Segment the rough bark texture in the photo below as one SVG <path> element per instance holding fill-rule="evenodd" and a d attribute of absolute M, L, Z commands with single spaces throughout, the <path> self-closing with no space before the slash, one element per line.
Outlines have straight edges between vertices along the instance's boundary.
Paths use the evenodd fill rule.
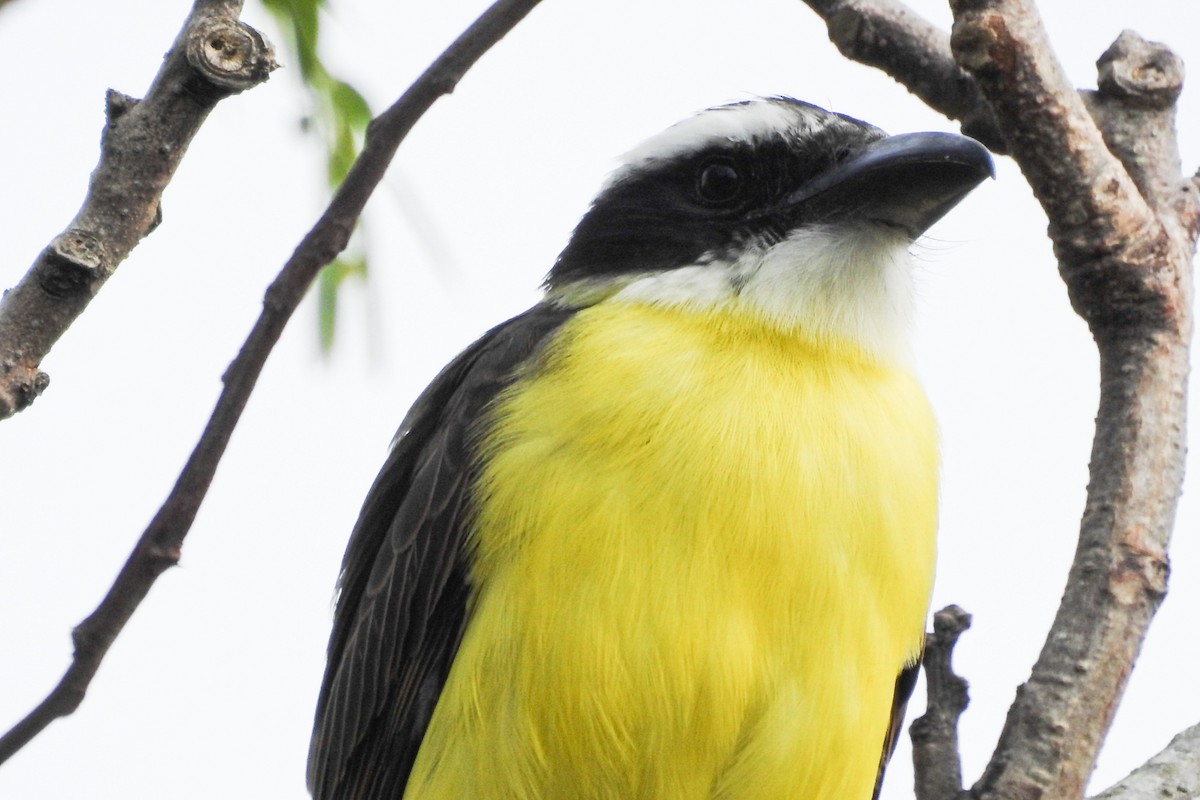
<path fill-rule="evenodd" d="M 1077 551 L 1058 614 L 1029 680 L 1018 691 L 995 754 L 969 796 L 1018 800 L 1068 800 L 1081 797 L 1151 619 L 1166 592 L 1168 546 L 1183 475 L 1188 351 L 1191 335 L 1192 263 L 1200 214 L 1196 179 L 1181 175 L 1174 130 L 1174 104 L 1182 86 L 1182 65 L 1167 49 L 1127 32 L 1099 59 L 1099 91 L 1080 93 L 1064 79 L 1031 0 L 951 0 L 955 23 L 949 42 L 959 75 L 946 62 L 946 41 L 909 10 L 892 0 L 806 0 L 825 20 L 842 53 L 886 71 L 935 108 L 959 120 L 974 120 L 990 147 L 999 140 L 1018 163 L 1049 218 L 1049 232 L 1073 306 L 1089 325 L 1099 349 L 1101 398 Z M 917 727 L 917 787 L 920 800 L 946 800 L 963 794 L 954 777 L 958 766 L 955 727 L 931 721 Z M 947 669 L 928 676 L 952 694 L 957 681 Z M 971 108 L 979 96 L 990 114 Z M 941 77 L 934 83 L 924 77 L 926 69 Z M 962 76 L 976 89 L 963 88 Z"/>
<path fill-rule="evenodd" d="M 167 499 L 149 524 L 99 607 L 73 631 L 75 650 L 73 661 L 55 690 L 0 740 L 0 764 L 16 752 L 54 720 L 76 710 L 108 649 L 161 573 L 178 562 L 184 541 L 231 436 L 269 354 L 318 272 L 344 248 L 357 218 L 385 172 L 401 141 L 437 98 L 452 91 L 469 68 L 532 9 L 540 0 L 498 0 L 434 62 L 397 102 L 369 125 L 363 150 L 324 213 L 296 249 L 266 292 L 261 314 L 237 356 L 223 377 L 224 387 L 204 431 Z"/>
<path fill-rule="evenodd" d="M 1182 76 L 1151 67 L 1145 54 L 1162 50 L 1126 35 L 1102 61 L 1102 73 L 1129 77 L 1122 85 L 1105 79 L 1091 105 L 1104 108 L 1104 134 L 1054 58 L 1035 9 L 1025 0 L 956 3 L 952 45 L 958 61 L 978 79 L 1015 157 L 1050 220 L 1049 231 L 1073 305 L 1089 325 L 1100 351 L 1101 393 L 1088 492 L 1075 559 L 1057 617 L 1029 680 L 1019 689 L 994 756 L 971 795 L 981 798 L 1080 798 L 1150 622 L 1167 589 L 1167 549 L 1183 475 L 1185 396 L 1191 326 L 1191 267 L 1197 214 L 1195 184 L 1181 178 L 1170 113 Z M 1148 113 L 1163 144 L 1141 148 Z M 1163 93 L 1163 82 L 1176 88 Z"/>
<path fill-rule="evenodd" d="M 1183 731 L 1172 740 L 1169 745 L 1128 776 L 1110 788 L 1094 796 L 1093 800 L 1194 800 L 1200 797 L 1200 723 Z"/>
<path fill-rule="evenodd" d="M 160 198 L 201 124 L 219 100 L 263 82 L 275 66 L 272 49 L 259 33 L 236 19 L 243 3 L 224 0 L 198 0 L 143 101 L 110 90 L 106 100 L 106 123 L 101 142 L 101 155 L 82 206 L 74 220 L 41 253 L 21 281 L 0 299 L 0 420 L 24 409 L 47 387 L 49 378 L 39 368 L 41 361 L 139 241 L 161 221 Z"/>

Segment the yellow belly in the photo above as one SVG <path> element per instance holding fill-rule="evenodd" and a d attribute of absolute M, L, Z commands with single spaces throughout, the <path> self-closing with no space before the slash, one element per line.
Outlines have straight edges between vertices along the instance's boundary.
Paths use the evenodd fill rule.
<path fill-rule="evenodd" d="M 865 800 L 871 796 L 896 675 L 920 650 L 933 574 L 937 460 L 936 430 L 924 396 L 908 372 L 867 361 L 851 347 L 817 346 L 732 315 L 693 314 L 683 310 L 602 304 L 574 316 L 538 365 L 501 397 L 485 442 L 486 466 L 479 485 L 473 538 L 476 591 L 464 639 L 415 764 L 406 798 L 543 800 L 593 798 Z"/>

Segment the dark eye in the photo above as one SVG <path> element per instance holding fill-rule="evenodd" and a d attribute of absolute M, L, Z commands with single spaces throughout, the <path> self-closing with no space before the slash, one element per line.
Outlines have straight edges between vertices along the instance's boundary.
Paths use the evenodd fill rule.
<path fill-rule="evenodd" d="M 710 204 L 725 204 L 737 198 L 741 192 L 742 186 L 742 178 L 737 168 L 728 161 L 721 160 L 708 163 L 699 170 L 696 182 L 696 190 L 700 199 Z"/>

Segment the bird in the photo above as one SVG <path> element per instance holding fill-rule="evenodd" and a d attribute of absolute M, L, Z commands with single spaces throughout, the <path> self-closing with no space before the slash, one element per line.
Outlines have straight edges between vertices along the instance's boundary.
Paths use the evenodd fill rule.
<path fill-rule="evenodd" d="M 341 568 L 326 667 L 309 751 L 308 785 L 315 800 L 702 800 L 876 798 L 921 658 L 935 565 L 939 460 L 936 421 L 916 377 L 909 333 L 914 312 L 912 243 L 994 171 L 987 149 L 970 138 L 942 131 L 889 135 L 871 124 L 788 97 L 773 95 L 728 103 L 695 114 L 633 148 L 606 180 L 544 280 L 542 299 L 527 311 L 491 329 L 446 366 L 408 411 L 351 534 Z"/>

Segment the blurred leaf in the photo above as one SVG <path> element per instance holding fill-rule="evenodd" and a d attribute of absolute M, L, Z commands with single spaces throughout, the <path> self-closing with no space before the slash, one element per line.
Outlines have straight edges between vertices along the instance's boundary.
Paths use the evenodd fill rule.
<path fill-rule="evenodd" d="M 330 185 L 337 187 L 345 177 L 357 154 L 358 148 L 352 133 L 347 127 L 339 127 L 327 159 L 327 174 Z"/>
<path fill-rule="evenodd" d="M 319 52 L 319 15 L 327 0 L 262 0 L 263 5 L 278 21 L 288 38 L 287 47 L 300 66 L 300 76 L 307 88 L 312 102 L 312 111 L 301 116 L 302 131 L 320 136 L 325 152 L 327 181 L 332 189 L 340 185 L 361 149 L 366 129 L 372 117 L 368 102 L 354 86 L 330 73 L 321 60 Z M 329 353 L 336 332 L 338 291 L 346 278 L 367 279 L 367 258 L 364 252 L 345 254 L 322 271 L 318 280 L 318 331 L 322 353 Z"/>
<path fill-rule="evenodd" d="M 334 84 L 331 88 L 330 94 L 334 107 L 338 114 L 346 120 L 350 127 L 362 134 L 373 117 L 369 105 L 364 97 L 352 85 L 340 80 L 334 80 Z"/>
<path fill-rule="evenodd" d="M 320 348 L 323 354 L 327 354 L 331 351 L 335 338 L 337 315 L 338 292 L 343 282 L 348 278 L 353 277 L 365 280 L 367 272 L 367 262 L 363 256 L 351 259 L 337 259 L 324 268 L 319 274 L 317 283 L 318 301 L 318 327 Z"/>
<path fill-rule="evenodd" d="M 319 8 L 324 5 L 324 0 L 262 0 L 264 7 L 275 16 L 291 38 L 289 47 L 297 57 L 300 65 L 301 76 L 307 82 L 311 81 L 320 63 L 317 53 L 317 45 L 319 34 Z"/>

